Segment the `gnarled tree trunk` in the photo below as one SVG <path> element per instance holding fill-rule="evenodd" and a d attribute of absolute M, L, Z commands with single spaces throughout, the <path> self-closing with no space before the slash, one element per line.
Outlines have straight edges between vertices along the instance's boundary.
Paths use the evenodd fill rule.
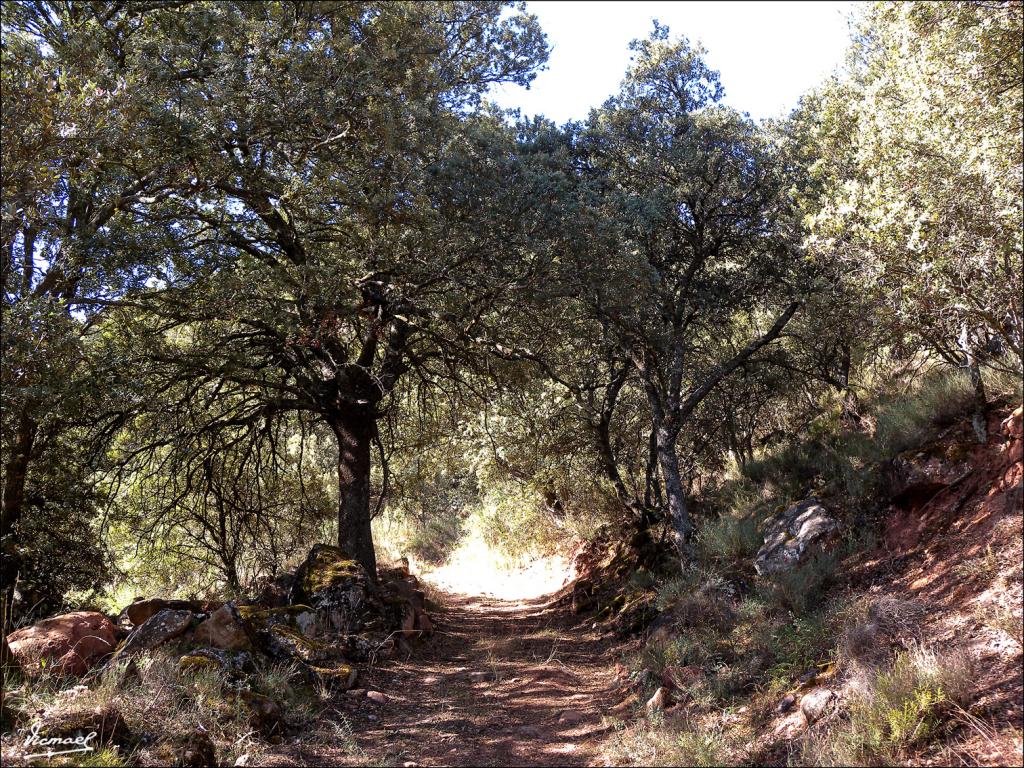
<path fill-rule="evenodd" d="M 338 546 L 363 565 L 371 579 L 376 579 L 376 561 L 371 529 L 370 492 L 371 447 L 377 424 L 368 409 L 351 408 L 334 414 L 330 422 L 337 439 L 339 451 L 338 470 L 339 505 L 338 514 Z"/>
<path fill-rule="evenodd" d="M 687 567 L 692 559 L 690 543 L 693 527 L 689 514 L 685 491 L 682 482 L 678 458 L 675 448 L 675 436 L 668 430 L 662 427 L 657 429 L 657 449 L 668 507 L 673 542 L 678 553 L 683 568 Z"/>

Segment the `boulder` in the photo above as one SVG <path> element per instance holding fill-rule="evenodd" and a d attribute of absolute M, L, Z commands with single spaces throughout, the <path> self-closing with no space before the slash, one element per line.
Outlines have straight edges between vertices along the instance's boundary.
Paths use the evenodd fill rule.
<path fill-rule="evenodd" d="M 796 703 L 796 698 L 794 694 L 790 693 L 783 697 L 776 706 L 776 711 L 781 714 L 783 714 L 792 710 Z"/>
<path fill-rule="evenodd" d="M 433 623 L 428 614 L 424 611 L 421 610 L 416 612 L 415 628 L 425 635 L 429 635 L 433 634 L 434 628 Z"/>
<path fill-rule="evenodd" d="M 310 664 L 306 665 L 307 675 L 311 681 L 319 684 L 332 691 L 350 691 L 358 680 L 358 670 L 351 665 L 341 662 L 335 662 L 328 665 L 316 665 Z"/>
<path fill-rule="evenodd" d="M 227 603 L 211 613 L 209 617 L 196 628 L 194 637 L 197 642 L 206 644 L 222 650 L 235 651 L 242 651 L 251 647 L 251 643 L 242 620 L 235 605 L 231 603 Z"/>
<path fill-rule="evenodd" d="M 764 541 L 755 558 L 755 569 L 759 575 L 766 575 L 791 569 L 805 559 L 809 553 L 819 551 L 829 542 L 839 529 L 838 523 L 817 499 L 811 498 L 792 506 L 766 521 Z"/>
<path fill-rule="evenodd" d="M 800 710 L 809 726 L 821 718 L 825 713 L 835 696 L 834 692 L 827 688 L 818 687 L 811 690 L 802 697 L 800 701 Z"/>
<path fill-rule="evenodd" d="M 337 642 L 327 642 L 318 637 L 319 618 L 310 606 L 300 604 L 277 608 L 263 609 L 257 606 L 238 606 L 237 613 L 251 642 L 265 654 L 277 659 L 288 659 L 293 658 L 305 661 L 319 661 L 342 658 L 348 647 Z"/>
<path fill-rule="evenodd" d="M 192 613 L 211 613 L 223 604 L 213 601 L 171 600 L 157 598 L 137 600 L 124 609 L 119 618 L 122 623 L 126 621 L 135 627 L 140 626 L 158 613 L 165 610 L 188 611 Z"/>
<path fill-rule="evenodd" d="M 230 680 L 240 680 L 250 673 L 255 671 L 255 666 L 252 656 L 246 651 L 234 652 L 211 648 L 199 648 L 191 651 L 178 659 L 178 666 L 181 671 L 189 671 L 209 669 L 225 672 Z"/>
<path fill-rule="evenodd" d="M 313 547 L 307 558 L 296 571 L 292 594 L 292 602 L 302 602 L 312 607 L 324 626 L 329 626 L 339 633 L 346 634 L 356 633 L 363 629 L 370 590 L 368 577 L 362 566 L 337 547 L 319 544 Z"/>
<path fill-rule="evenodd" d="M 61 615 L 46 619 L 29 627 L 17 630 L 8 635 L 7 640 L 11 654 L 28 674 L 35 674 L 45 668 L 64 674 L 82 676 L 94 664 L 116 648 L 117 636 L 114 624 L 102 613 L 81 611 Z"/>
<path fill-rule="evenodd" d="M 285 572 L 274 577 L 263 580 L 260 585 L 256 603 L 271 608 L 284 607 L 290 603 L 290 597 L 295 581 L 295 573 Z"/>
<path fill-rule="evenodd" d="M 124 644 L 118 651 L 117 655 L 121 657 L 154 649 L 167 642 L 184 634 L 192 625 L 195 614 L 188 610 L 164 609 L 152 616 L 130 634 Z"/>

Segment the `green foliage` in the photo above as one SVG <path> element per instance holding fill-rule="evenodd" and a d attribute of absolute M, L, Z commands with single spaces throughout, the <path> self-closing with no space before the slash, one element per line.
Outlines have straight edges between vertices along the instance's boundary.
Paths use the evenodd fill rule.
<path fill-rule="evenodd" d="M 1024 41 L 1019 6 L 1012 3 L 916 3 L 866 5 L 859 20 L 848 79 L 830 82 L 807 99 L 795 120 L 811 150 L 812 191 L 806 203 L 810 253 L 825 260 L 838 253 L 866 299 L 874 323 L 885 330 L 894 344 L 923 344 L 954 361 L 965 347 L 981 354 L 987 338 L 995 336 L 1011 358 L 1001 361 L 985 355 L 994 366 L 1020 370 L 1022 354 L 1021 127 L 1024 86 L 1018 52 Z"/>
<path fill-rule="evenodd" d="M 949 717 L 953 705 L 966 703 L 965 698 L 972 686 L 972 663 L 961 653 L 945 654 L 918 648 L 897 655 L 892 664 L 869 673 L 856 690 L 849 705 L 849 719 L 831 730 L 810 739 L 804 749 L 801 763 L 808 765 L 881 765 L 902 762 L 910 748 L 923 744 L 934 738 Z"/>
<path fill-rule="evenodd" d="M 935 433 L 936 427 L 946 426 L 966 414 L 972 402 L 973 390 L 967 374 L 957 370 L 940 369 L 930 372 L 915 384 L 910 392 L 884 400 L 876 410 L 877 418 L 873 447 L 879 458 L 890 457 L 906 449 L 919 446 Z"/>
<path fill-rule="evenodd" d="M 736 516 L 728 512 L 699 528 L 697 536 L 697 547 L 706 560 L 738 564 L 751 559 L 763 542 L 759 527 L 759 520 L 753 516 Z"/>
<path fill-rule="evenodd" d="M 763 584 L 759 585 L 759 590 L 766 600 L 778 607 L 798 615 L 802 614 L 817 605 L 829 584 L 840 558 L 832 552 L 815 555 L 796 567 L 778 572 L 765 577 Z"/>

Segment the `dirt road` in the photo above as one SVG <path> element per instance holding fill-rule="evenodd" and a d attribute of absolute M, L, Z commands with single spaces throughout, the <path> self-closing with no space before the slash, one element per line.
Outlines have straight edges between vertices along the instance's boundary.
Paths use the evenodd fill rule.
<path fill-rule="evenodd" d="M 363 674 L 358 686 L 385 694 L 383 704 L 352 693 L 338 694 L 324 703 L 324 723 L 313 738 L 275 750 L 263 764 L 371 765 L 536 766 L 600 764 L 599 745 L 611 727 L 603 715 L 615 701 L 610 690 L 617 653 L 612 642 L 562 608 L 550 606 L 545 600 L 506 602 L 489 598 L 440 595 L 441 609 L 432 614 L 438 631 L 432 639 L 418 643 L 409 658 L 388 662 Z"/>

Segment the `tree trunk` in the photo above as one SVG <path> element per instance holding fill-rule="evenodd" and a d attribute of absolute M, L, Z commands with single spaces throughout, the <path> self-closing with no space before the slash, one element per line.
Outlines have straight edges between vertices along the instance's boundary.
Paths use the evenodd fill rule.
<path fill-rule="evenodd" d="M 959 339 L 959 344 L 963 358 L 962 366 L 967 370 L 973 389 L 972 425 L 978 444 L 985 444 L 987 440 L 987 398 L 977 357 L 974 352 L 973 341 L 966 325 L 963 325 Z"/>
<path fill-rule="evenodd" d="M 338 474 L 339 501 L 338 520 L 338 547 L 362 564 L 371 580 L 376 580 L 376 561 L 371 529 L 370 494 L 371 446 L 376 427 L 373 417 L 366 411 L 353 409 L 336 415 L 331 424 L 337 438 L 339 451 Z"/>
<path fill-rule="evenodd" d="M 693 529 L 686 502 L 686 494 L 682 484 L 674 437 L 670 432 L 662 427 L 657 430 L 659 463 L 661 467 L 665 494 L 667 499 L 673 542 L 679 555 L 682 567 L 686 568 L 692 559 L 690 541 Z"/>
<path fill-rule="evenodd" d="M 24 494 L 30 460 L 37 427 L 26 409 L 21 412 L 15 443 L 4 471 L 4 485 L 2 503 L 0 510 L 0 540 L 4 540 L 13 533 L 15 526 L 20 518 L 24 501 Z"/>

